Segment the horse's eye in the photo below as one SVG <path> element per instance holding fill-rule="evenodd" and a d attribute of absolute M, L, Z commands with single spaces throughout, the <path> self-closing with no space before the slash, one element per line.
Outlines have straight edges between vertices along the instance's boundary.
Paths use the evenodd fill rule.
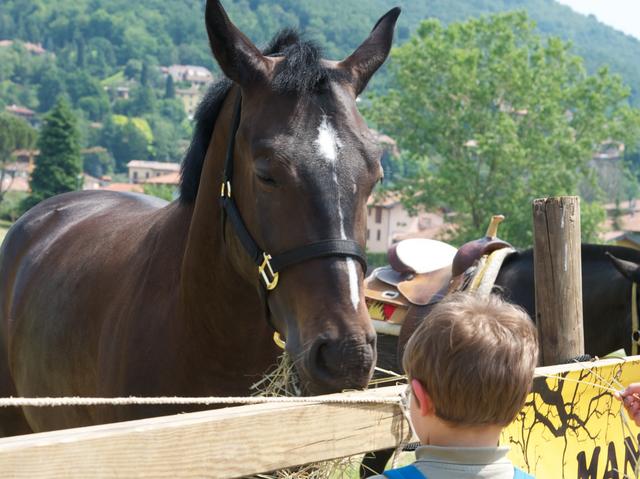
<path fill-rule="evenodd" d="M 272 187 L 277 186 L 277 184 L 275 180 L 271 177 L 262 173 L 257 172 L 256 175 L 259 181 L 264 184 Z"/>

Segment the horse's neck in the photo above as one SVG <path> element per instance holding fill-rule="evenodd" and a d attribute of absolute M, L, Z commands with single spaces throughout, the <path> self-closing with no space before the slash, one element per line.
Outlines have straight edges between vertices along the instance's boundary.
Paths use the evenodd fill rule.
<path fill-rule="evenodd" d="M 233 361 L 240 357 L 251 370 L 250 363 L 258 364 L 265 360 L 264 349 L 273 350 L 269 345 L 270 330 L 264 315 L 264 305 L 259 298 L 255 285 L 248 283 L 234 268 L 231 256 L 247 254 L 243 251 L 230 251 L 223 238 L 221 212 L 219 200 L 221 174 L 225 153 L 231 113 L 230 102 L 228 98 L 216 124 L 213 138 L 204 163 L 198 193 L 195 204 L 182 266 L 181 291 L 181 305 L 182 317 L 192 341 L 198 341 L 213 357 L 207 358 L 212 367 L 224 368 L 223 361 Z"/>

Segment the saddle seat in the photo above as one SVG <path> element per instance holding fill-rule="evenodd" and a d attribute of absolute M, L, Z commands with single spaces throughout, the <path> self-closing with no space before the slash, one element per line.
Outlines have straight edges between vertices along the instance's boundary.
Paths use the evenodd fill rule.
<path fill-rule="evenodd" d="M 393 245 L 388 251 L 389 265 L 377 268 L 364 280 L 366 302 L 376 330 L 385 334 L 398 335 L 408 311 L 413 306 L 425 306 L 437 302 L 450 292 L 468 289 L 476 294 L 489 294 L 503 260 L 509 254 L 514 251 L 510 244 L 497 238 L 497 227 L 504 217 L 496 214 L 492 218 L 485 237 L 466 243 L 458 249 L 444 242 L 428 239 L 409 239 Z"/>
<path fill-rule="evenodd" d="M 446 243 L 429 239 L 408 239 L 393 245 L 388 252 L 389 265 L 377 268 L 365 279 L 365 296 L 371 317 L 375 320 L 387 322 L 400 327 L 408 310 L 411 305 L 422 306 L 430 303 L 438 291 L 447 286 L 451 279 L 451 265 L 457 252 L 456 248 Z"/>

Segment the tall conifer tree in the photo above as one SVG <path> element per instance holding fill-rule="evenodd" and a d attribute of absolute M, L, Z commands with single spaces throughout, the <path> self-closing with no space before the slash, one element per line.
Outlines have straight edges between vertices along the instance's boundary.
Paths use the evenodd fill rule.
<path fill-rule="evenodd" d="M 31 200 L 32 204 L 58 194 L 79 189 L 82 170 L 79 133 L 76 119 L 68 103 L 64 98 L 60 97 L 53 108 L 46 117 L 40 135 L 38 146 L 40 151 L 30 183 L 32 191 Z"/>

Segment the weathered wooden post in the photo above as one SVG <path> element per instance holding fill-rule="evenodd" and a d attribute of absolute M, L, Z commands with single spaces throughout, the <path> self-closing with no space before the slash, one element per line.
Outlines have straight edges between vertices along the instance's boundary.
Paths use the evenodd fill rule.
<path fill-rule="evenodd" d="M 535 277 L 536 323 L 538 328 L 540 344 L 540 356 L 542 365 L 558 364 L 572 358 L 584 354 L 583 313 L 581 266 L 581 239 L 579 198 L 575 196 L 536 199 L 533 203 L 534 262 Z"/>

